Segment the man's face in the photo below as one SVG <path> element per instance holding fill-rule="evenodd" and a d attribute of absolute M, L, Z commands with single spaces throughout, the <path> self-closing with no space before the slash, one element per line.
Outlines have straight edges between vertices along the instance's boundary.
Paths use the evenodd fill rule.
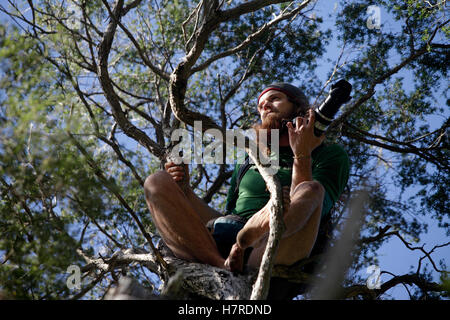
<path fill-rule="evenodd" d="M 291 119 L 294 114 L 295 108 L 292 102 L 289 101 L 287 95 L 282 92 L 275 90 L 269 90 L 260 97 L 258 105 L 258 111 L 260 114 L 263 125 L 263 127 L 274 129 L 276 128 L 280 128 L 281 124 L 281 120 L 286 119 Z"/>

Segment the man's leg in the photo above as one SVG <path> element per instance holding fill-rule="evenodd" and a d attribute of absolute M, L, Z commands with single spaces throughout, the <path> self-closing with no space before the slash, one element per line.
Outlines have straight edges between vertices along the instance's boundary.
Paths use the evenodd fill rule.
<path fill-rule="evenodd" d="M 275 264 L 289 265 L 309 255 L 316 240 L 320 221 L 324 191 L 323 187 L 319 182 L 312 181 L 302 183 L 297 186 L 291 198 L 291 204 L 284 218 L 286 229 L 280 242 L 275 260 Z M 248 265 L 254 268 L 258 268 L 265 250 L 269 228 L 270 214 L 267 205 L 262 211 L 254 215 L 247 223 L 238 235 L 237 239 L 244 249 L 250 246 L 255 247 L 249 259 Z M 229 259 L 237 259 L 235 256 Z"/>
<path fill-rule="evenodd" d="M 204 263 L 219 267 L 224 269 L 224 260 L 221 256 L 213 239 L 192 204 L 187 198 L 177 183 L 173 181 L 171 175 L 164 171 L 159 171 L 147 177 L 144 186 L 146 201 L 154 222 L 162 237 L 165 243 L 177 257 L 191 261 Z"/>

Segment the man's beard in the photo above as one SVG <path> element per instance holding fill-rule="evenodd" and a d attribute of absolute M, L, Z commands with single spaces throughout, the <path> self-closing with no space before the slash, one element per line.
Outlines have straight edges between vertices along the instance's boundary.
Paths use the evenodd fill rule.
<path fill-rule="evenodd" d="M 269 142 L 271 137 L 272 131 L 273 130 L 280 130 L 279 132 L 279 136 L 280 136 L 285 133 L 287 128 L 283 125 L 282 124 L 282 120 L 291 119 L 288 117 L 282 117 L 284 116 L 278 113 L 269 113 L 262 121 L 262 123 L 258 123 L 253 126 L 256 132 L 258 138 L 259 140 L 259 137 L 260 131 L 264 129 L 267 130 L 267 141 Z"/>
<path fill-rule="evenodd" d="M 287 131 L 287 127 L 282 125 L 282 120 L 287 119 L 280 114 L 275 112 L 269 114 L 263 119 L 261 123 L 257 123 L 252 127 L 255 131 L 256 135 L 256 141 L 260 148 L 267 150 L 267 154 L 270 154 L 270 149 L 273 130 L 279 130 L 279 137 Z M 263 130 L 267 131 L 265 134 Z M 266 136 L 266 139 L 263 137 Z"/>
<path fill-rule="evenodd" d="M 269 131 L 273 129 L 280 129 L 281 127 L 281 123 L 282 119 L 280 114 L 278 113 L 269 113 L 264 119 L 261 124 L 261 129 L 266 129 Z"/>

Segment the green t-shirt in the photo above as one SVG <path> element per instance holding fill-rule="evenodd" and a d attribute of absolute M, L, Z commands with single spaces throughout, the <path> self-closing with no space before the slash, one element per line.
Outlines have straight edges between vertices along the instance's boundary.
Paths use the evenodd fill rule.
<path fill-rule="evenodd" d="M 312 153 L 312 173 L 313 179 L 321 183 L 326 191 L 322 213 L 322 217 L 326 215 L 337 200 L 347 184 L 349 173 L 349 159 L 345 150 L 341 146 L 334 144 L 329 145 L 322 145 L 316 148 Z M 257 170 L 255 165 L 252 165 L 243 177 L 240 183 L 235 207 L 230 213 L 249 218 L 267 204 L 270 198 L 270 194 L 262 177 Z M 292 177 L 293 155 L 292 149 L 288 146 L 279 148 L 279 164 L 280 168 L 276 174 L 280 180 L 282 186 L 290 186 Z M 233 197 L 236 184 L 236 180 L 240 165 L 236 165 L 231 180 L 231 185 L 228 193 L 227 202 L 227 208 Z"/>

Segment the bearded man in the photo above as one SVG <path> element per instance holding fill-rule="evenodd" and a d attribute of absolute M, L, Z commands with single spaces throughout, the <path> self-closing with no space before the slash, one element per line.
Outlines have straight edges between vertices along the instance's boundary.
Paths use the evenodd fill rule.
<path fill-rule="evenodd" d="M 163 170 L 150 175 L 146 180 L 144 186 L 146 200 L 154 222 L 164 242 L 178 258 L 204 263 L 232 271 L 242 271 L 244 267 L 255 269 L 259 267 L 267 243 L 269 228 L 269 203 L 270 196 L 265 183 L 255 166 L 248 168 L 242 176 L 239 165 L 236 166 L 231 178 L 227 201 L 227 216 L 210 207 L 195 194 L 189 184 L 189 171 L 187 165 L 176 165 L 169 161 Z M 261 124 L 255 126 L 256 130 L 266 129 L 270 135 L 271 130 L 279 129 L 279 150 L 270 150 L 278 158 L 280 167 L 277 173 L 283 187 L 283 217 L 286 228 L 281 238 L 275 260 L 276 265 L 291 265 L 309 256 L 316 240 L 321 220 L 325 219 L 347 184 L 349 172 L 349 159 L 344 149 L 337 144 L 323 145 L 324 135 L 317 137 L 314 133 L 315 116 L 303 92 L 297 87 L 287 83 L 276 83 L 270 85 L 262 91 L 258 98 L 257 109 L 261 119 Z M 283 121 L 296 118 L 296 127 L 289 121 L 284 128 Z"/>

